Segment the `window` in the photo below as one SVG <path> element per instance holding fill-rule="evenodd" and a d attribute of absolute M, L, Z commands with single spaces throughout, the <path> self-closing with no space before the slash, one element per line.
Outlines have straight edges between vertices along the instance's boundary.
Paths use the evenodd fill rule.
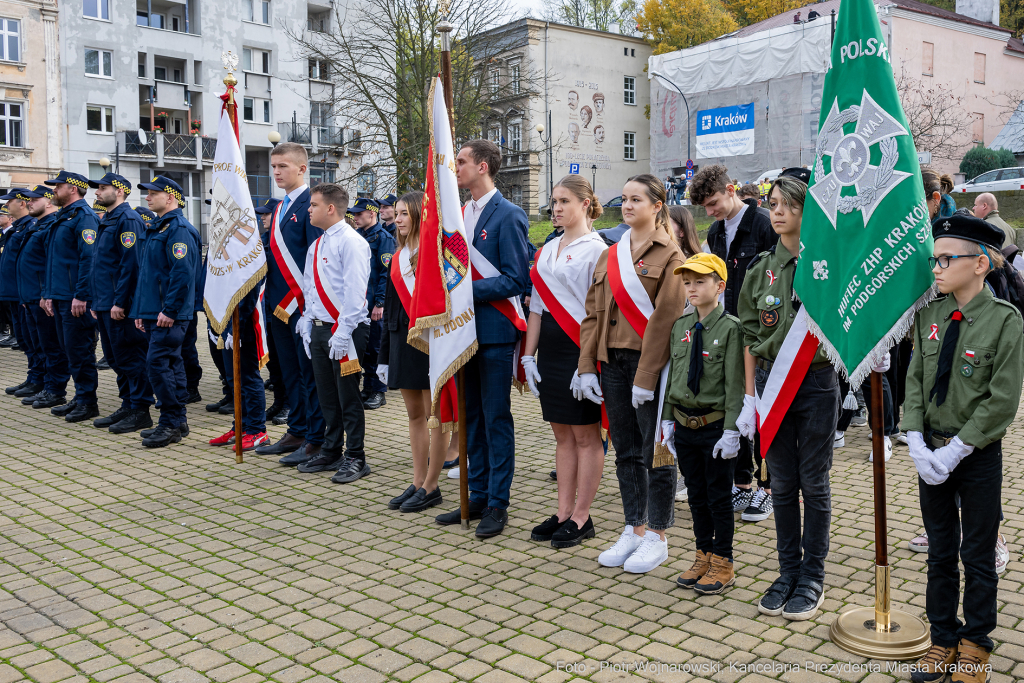
<path fill-rule="evenodd" d="M 162 80 L 167 81 L 166 74 L 166 67 L 156 66 L 154 69 L 155 80 Z"/>
<path fill-rule="evenodd" d="M 307 30 L 322 33 L 327 33 L 329 28 L 329 12 L 322 12 L 318 13 L 309 13 L 307 16 Z"/>
<path fill-rule="evenodd" d="M 325 60 L 308 59 L 308 68 L 309 78 L 315 80 L 328 80 L 330 72 L 330 62 Z"/>
<path fill-rule="evenodd" d="M 631 48 L 630 51 L 630 55 L 631 57 L 635 57 L 635 49 Z"/>
<path fill-rule="evenodd" d="M 176 31 L 176 32 L 180 31 L 179 17 L 175 16 L 172 16 L 171 23 L 171 30 Z"/>
<path fill-rule="evenodd" d="M 173 81 L 177 83 L 183 83 L 182 74 L 182 70 L 175 68 L 173 71 Z"/>
<path fill-rule="evenodd" d="M 83 0 L 83 10 L 84 16 L 98 19 L 109 20 L 109 8 L 108 4 L 109 0 Z"/>
<path fill-rule="evenodd" d="M 518 152 L 522 149 L 522 140 L 521 123 L 517 122 L 509 125 L 509 148 L 511 151 Z"/>
<path fill-rule="evenodd" d="M 314 188 L 317 184 L 324 183 L 335 183 L 335 169 L 317 168 L 309 168 L 310 180 L 310 186 Z"/>
<path fill-rule="evenodd" d="M 243 0 L 243 19 L 264 24 L 270 24 L 270 0 Z"/>
<path fill-rule="evenodd" d="M 112 54 L 110 51 L 91 49 L 85 49 L 85 73 L 91 75 L 112 78 Z"/>
<path fill-rule="evenodd" d="M 199 85 L 202 83 L 202 74 L 203 70 L 201 61 L 193 61 L 194 71 L 194 84 Z"/>
<path fill-rule="evenodd" d="M 89 105 L 87 108 L 87 130 L 91 132 L 114 133 L 114 127 L 113 123 L 114 117 L 113 113 L 114 109 L 110 107 L 95 106 Z"/>
<path fill-rule="evenodd" d="M 0 102 L 0 146 L 17 147 L 24 147 L 24 142 L 22 134 L 23 128 L 23 105 L 14 103 Z"/>
<path fill-rule="evenodd" d="M 245 97 L 243 103 L 243 120 L 248 121 L 253 121 L 254 117 L 254 104 L 255 100 L 253 98 Z"/>
<path fill-rule="evenodd" d="M 500 145 L 501 141 L 500 127 L 493 127 L 489 129 L 488 136 L 488 140 L 496 144 Z"/>
<path fill-rule="evenodd" d="M 500 71 L 497 69 L 492 69 L 490 72 L 490 88 L 492 94 L 496 94 L 500 87 Z"/>
<path fill-rule="evenodd" d="M 512 65 L 510 69 L 512 92 L 515 95 L 521 95 L 520 69 L 520 65 L 517 63 Z"/>
<path fill-rule="evenodd" d="M 256 72 L 266 74 L 270 74 L 270 52 L 248 48 L 243 48 L 242 67 L 244 71 Z"/>
<path fill-rule="evenodd" d="M 636 160 L 635 137 L 635 132 L 624 132 L 624 160 Z"/>
<path fill-rule="evenodd" d="M 0 48 L 0 60 L 15 62 L 20 61 L 20 22 L 17 20 L 0 18 Z"/>
<path fill-rule="evenodd" d="M 623 48 L 624 54 L 624 56 L 628 56 L 629 50 L 629 48 L 625 47 Z"/>
<path fill-rule="evenodd" d="M 922 47 L 922 75 L 933 76 L 934 48 L 934 44 L 923 40 Z"/>
<path fill-rule="evenodd" d="M 138 55 L 138 78 L 146 78 L 147 71 L 146 62 L 146 53 L 140 52 Z"/>
<path fill-rule="evenodd" d="M 624 88 L 623 92 L 624 104 L 629 105 L 636 105 L 635 90 L 635 77 L 625 76 L 624 79 Z"/>
<path fill-rule="evenodd" d="M 986 56 L 984 53 L 974 53 L 974 82 L 981 84 L 985 84 Z"/>
<path fill-rule="evenodd" d="M 165 28 L 165 18 L 163 14 L 154 13 L 151 15 L 144 11 L 137 11 L 137 26 L 147 26 L 161 29 Z"/>
<path fill-rule="evenodd" d="M 984 113 L 973 113 L 974 118 L 972 128 L 972 142 L 979 144 L 984 144 Z"/>
<path fill-rule="evenodd" d="M 243 120 L 248 122 L 271 123 L 270 101 L 255 98 L 245 97 L 243 101 Z"/>

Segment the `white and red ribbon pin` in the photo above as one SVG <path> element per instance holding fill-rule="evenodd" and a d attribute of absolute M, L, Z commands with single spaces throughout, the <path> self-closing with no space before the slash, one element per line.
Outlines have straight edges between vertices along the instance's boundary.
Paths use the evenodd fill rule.
<path fill-rule="evenodd" d="M 939 337 L 938 336 L 938 324 L 930 324 L 930 333 L 927 340 L 934 340 L 938 341 Z"/>

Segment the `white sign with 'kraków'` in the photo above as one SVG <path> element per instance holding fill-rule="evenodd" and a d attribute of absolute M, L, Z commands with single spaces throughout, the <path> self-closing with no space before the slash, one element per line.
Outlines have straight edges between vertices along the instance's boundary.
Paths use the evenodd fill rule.
<path fill-rule="evenodd" d="M 697 126 L 695 141 L 696 150 L 698 158 L 712 158 L 752 154 L 755 152 L 754 137 L 755 130 L 754 103 L 749 104 L 698 111 L 696 116 Z"/>

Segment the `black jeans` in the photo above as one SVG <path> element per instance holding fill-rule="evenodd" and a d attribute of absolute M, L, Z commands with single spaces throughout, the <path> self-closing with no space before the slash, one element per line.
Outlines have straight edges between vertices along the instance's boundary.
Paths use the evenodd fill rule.
<path fill-rule="evenodd" d="M 889 377 L 888 373 L 882 373 L 883 389 L 883 433 L 888 436 L 892 436 L 898 433 L 897 422 Z M 842 410 L 836 429 L 843 432 L 847 430 L 857 410 Z M 871 403 L 870 399 L 871 391 L 871 382 L 870 378 L 861 385 L 867 405 L 869 418 L 868 422 L 870 426 Z M 850 389 L 849 385 L 844 379 L 839 379 L 840 391 L 840 407 Z"/>
<path fill-rule="evenodd" d="M 824 582 L 824 560 L 828 553 L 831 506 L 829 474 L 832 465 L 834 436 L 840 405 L 838 378 L 833 367 L 809 370 L 783 419 L 767 455 L 773 478 L 773 499 L 780 569 L 781 575 L 807 578 L 819 582 Z M 763 391 L 768 379 L 768 372 L 757 367 L 755 376 L 758 395 Z M 803 528 L 801 533 L 800 496 L 804 507 Z"/>
<path fill-rule="evenodd" d="M 770 468 L 763 462 L 758 445 L 741 436 L 739 453 L 735 459 L 734 476 L 734 483 L 738 486 L 747 486 L 756 481 L 759 488 L 771 489 L 771 481 Z"/>
<path fill-rule="evenodd" d="M 632 407 L 632 389 L 640 355 L 639 351 L 627 349 L 609 349 L 609 363 L 602 363 L 601 382 L 609 421 L 611 441 L 615 449 L 616 472 L 622 499 L 626 524 L 635 527 L 645 525 L 656 531 L 666 530 L 674 525 L 674 501 L 676 481 L 676 469 L 674 464 L 653 469 L 654 438 L 661 411 L 657 399 L 646 402 L 637 409 Z"/>
<path fill-rule="evenodd" d="M 991 651 L 994 645 L 989 635 L 997 623 L 997 582 L 994 558 L 1001 509 L 1002 453 L 1000 440 L 972 453 L 962 460 L 941 485 L 929 485 L 919 478 L 919 495 L 924 526 L 929 539 L 926 609 L 933 643 L 947 647 L 953 646 L 963 638 Z M 965 578 L 963 605 L 964 621 L 957 619 L 960 590 L 958 560 L 963 562 Z"/>
<path fill-rule="evenodd" d="M 330 327 L 314 325 L 311 331 L 310 353 L 320 408 L 326 425 L 322 453 L 340 458 L 343 454 L 357 460 L 365 461 L 365 415 L 359 391 L 360 372 L 341 376 L 339 361 L 330 359 L 329 343 L 332 335 Z M 348 353 L 349 358 L 360 358 L 364 352 L 369 332 L 368 324 L 362 323 L 353 330 Z"/>
<path fill-rule="evenodd" d="M 735 458 L 712 458 L 714 446 L 723 435 L 724 423 L 722 419 L 698 429 L 691 429 L 676 422 L 674 441 L 680 470 L 686 483 L 688 503 L 691 511 L 693 531 L 697 550 L 731 559 L 735 520 L 731 493 Z"/>

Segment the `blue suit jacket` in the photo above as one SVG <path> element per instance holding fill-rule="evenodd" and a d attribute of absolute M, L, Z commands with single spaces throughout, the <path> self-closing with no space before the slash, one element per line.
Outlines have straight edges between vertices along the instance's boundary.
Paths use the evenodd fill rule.
<path fill-rule="evenodd" d="M 497 277 L 473 281 L 478 341 L 482 344 L 514 343 L 521 336 L 517 328 L 500 312 L 488 302 L 521 296 L 528 286 L 530 250 L 528 238 L 529 224 L 525 211 L 503 198 L 499 190 L 492 197 L 481 213 L 472 237 L 472 244 L 501 274 Z"/>
<path fill-rule="evenodd" d="M 308 188 L 291 204 L 281 217 L 280 226 L 284 244 L 301 271 L 304 267 L 308 248 L 323 232 L 309 223 L 309 213 L 310 193 Z M 266 281 L 265 302 L 268 315 L 272 315 L 279 304 L 288 294 L 290 290 L 273 254 L 268 253 L 268 274 Z M 298 283 L 301 290 L 302 284 L 301 278 Z M 268 251 L 269 252 L 269 232 L 268 234 Z M 301 309 L 296 312 L 302 314 Z"/>

